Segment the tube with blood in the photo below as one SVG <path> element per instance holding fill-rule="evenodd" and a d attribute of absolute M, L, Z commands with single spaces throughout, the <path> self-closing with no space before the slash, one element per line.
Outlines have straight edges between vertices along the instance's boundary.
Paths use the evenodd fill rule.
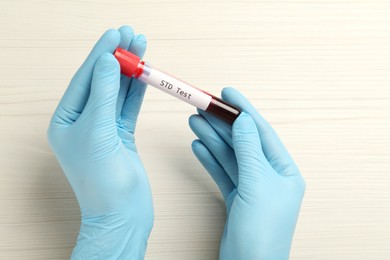
<path fill-rule="evenodd" d="M 240 115 L 240 109 L 226 102 L 219 98 L 186 83 L 149 65 L 148 63 L 141 61 L 139 57 L 121 48 L 117 48 L 114 53 L 114 55 L 119 62 L 121 69 L 121 73 L 129 77 L 134 77 L 167 93 L 198 108 L 216 116 L 230 124 Z"/>

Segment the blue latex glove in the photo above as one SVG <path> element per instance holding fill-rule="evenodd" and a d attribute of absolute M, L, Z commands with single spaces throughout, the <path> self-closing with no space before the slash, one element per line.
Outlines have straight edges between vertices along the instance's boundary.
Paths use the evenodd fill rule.
<path fill-rule="evenodd" d="M 241 108 L 243 112 L 236 120 L 232 127 L 210 115 L 199 110 L 200 115 L 190 117 L 190 126 L 199 139 L 193 142 L 192 147 L 195 154 L 219 187 L 226 203 L 227 211 L 227 217 L 220 249 L 220 259 L 243 260 L 276 259 L 288 259 L 293 235 L 305 189 L 305 184 L 299 170 L 275 132 L 271 127 L 260 115 L 244 96 L 234 89 L 228 88 L 223 90 L 222 95 L 223 99 Z"/>
<path fill-rule="evenodd" d="M 153 210 L 151 193 L 147 176 L 135 146 L 134 133 L 137 119 L 145 91 L 146 86 L 137 80 L 121 76 L 119 64 L 112 54 L 118 46 L 127 49 L 140 56 L 144 54 L 146 47 L 146 38 L 142 35 L 135 35 L 130 27 L 124 26 L 117 30 L 108 30 L 96 44 L 84 63 L 73 77 L 51 120 L 48 132 L 49 142 L 77 198 L 81 211 L 81 225 L 77 243 L 72 254 L 72 259 L 143 259 L 148 239 L 153 223 Z"/>

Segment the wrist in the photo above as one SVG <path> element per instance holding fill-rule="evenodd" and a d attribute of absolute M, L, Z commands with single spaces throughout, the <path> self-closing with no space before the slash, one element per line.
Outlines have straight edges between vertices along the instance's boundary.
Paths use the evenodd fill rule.
<path fill-rule="evenodd" d="M 135 225 L 130 220 L 111 216 L 106 217 L 82 219 L 77 243 L 72 253 L 71 259 L 144 259 L 147 243 L 150 231 Z"/>

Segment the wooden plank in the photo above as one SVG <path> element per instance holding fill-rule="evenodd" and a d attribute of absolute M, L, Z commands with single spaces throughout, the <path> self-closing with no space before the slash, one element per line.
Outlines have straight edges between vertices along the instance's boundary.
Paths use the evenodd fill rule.
<path fill-rule="evenodd" d="M 387 0 L 257 1 L 156 1 L 102 1 L 83 0 L 41 1 L 14 0 L 0 2 L 0 183 L 0 259 L 65 259 L 69 257 L 77 236 L 79 225 L 79 209 L 71 189 L 46 141 L 46 131 L 50 118 L 70 79 L 102 32 L 108 28 L 115 28 L 127 23 L 148 37 L 147 61 L 217 95 L 224 86 L 235 86 L 242 91 L 274 126 L 295 158 L 307 182 L 307 190 L 292 246 L 291 259 L 387 259 L 390 254 L 390 136 L 390 4 Z M 194 137 L 187 125 L 187 118 L 195 109 L 153 88 L 148 89 L 137 131 L 138 147 L 151 181 L 155 207 L 155 224 L 149 242 L 146 259 L 216 259 L 225 215 L 223 203 L 214 183 L 192 155 L 190 144 Z"/>

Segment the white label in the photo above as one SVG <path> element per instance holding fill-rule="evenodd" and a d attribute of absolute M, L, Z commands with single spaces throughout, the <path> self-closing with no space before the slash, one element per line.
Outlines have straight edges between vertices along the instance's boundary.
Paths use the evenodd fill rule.
<path fill-rule="evenodd" d="M 138 78 L 146 83 L 155 87 L 173 96 L 199 108 L 203 110 L 206 110 L 210 103 L 212 98 L 211 96 L 199 90 L 194 87 L 175 78 L 160 71 L 150 67 L 147 69 L 149 73 L 144 73 Z"/>

